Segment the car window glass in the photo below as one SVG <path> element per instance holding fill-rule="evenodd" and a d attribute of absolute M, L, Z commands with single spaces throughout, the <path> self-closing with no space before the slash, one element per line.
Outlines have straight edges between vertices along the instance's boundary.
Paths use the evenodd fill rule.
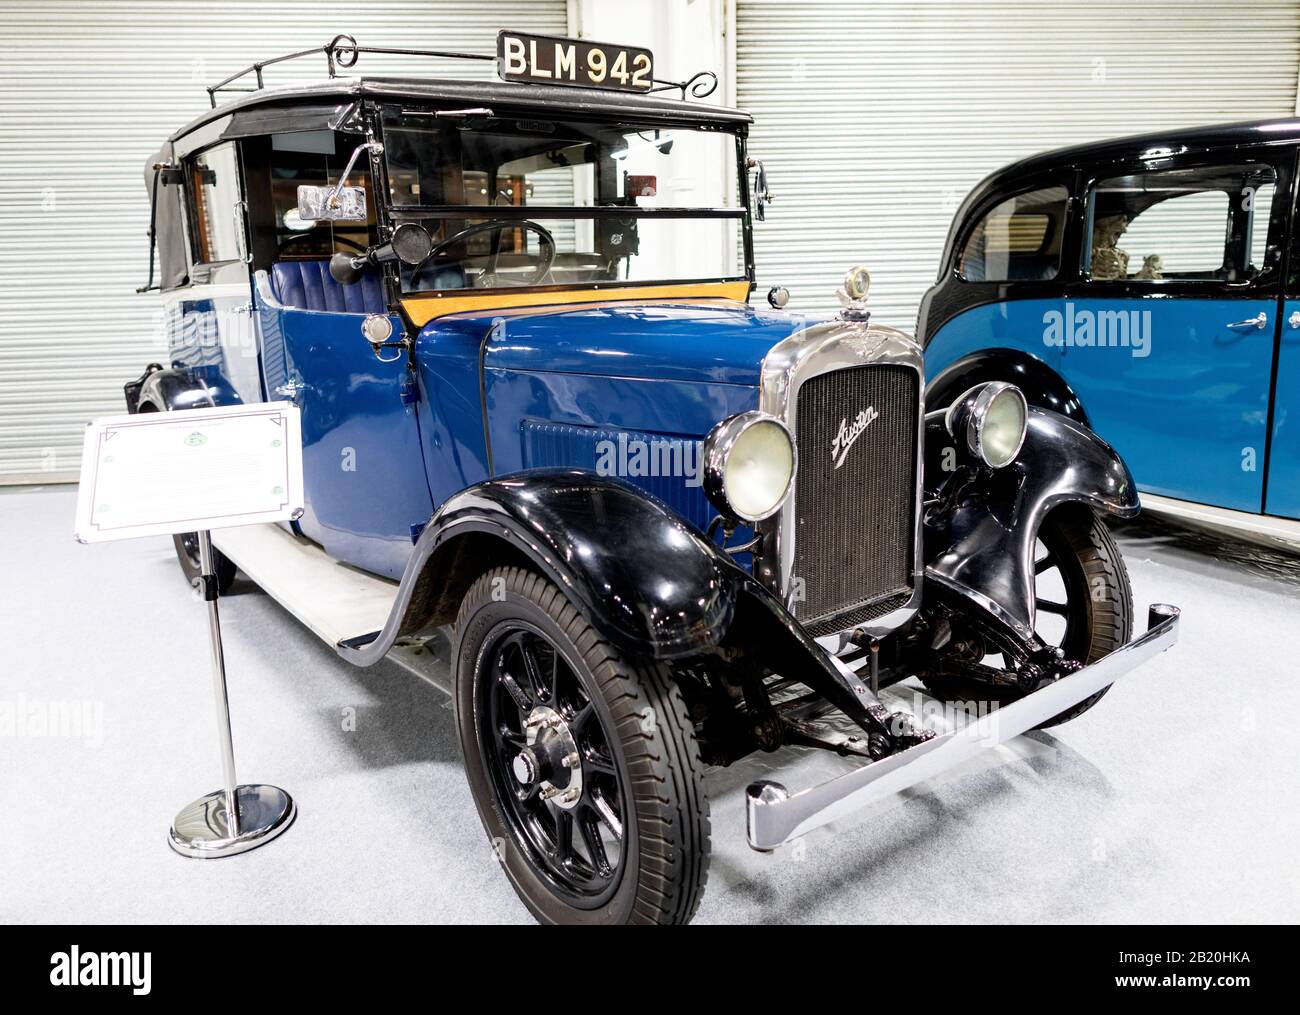
<path fill-rule="evenodd" d="M 234 143 L 226 143 L 208 150 L 192 159 L 189 169 L 190 198 L 192 205 L 192 240 L 197 264 L 237 260 L 241 257 L 237 233 L 239 222 L 234 212 L 239 198 L 238 161 Z"/>
<path fill-rule="evenodd" d="M 366 218 L 361 221 L 316 221 L 304 219 L 299 215 L 298 188 L 302 186 L 336 186 L 358 140 L 357 136 L 324 131 L 273 134 L 269 164 L 271 205 L 274 217 L 276 261 L 329 258 L 337 250 L 357 255 L 377 240 L 374 203 L 370 191 L 369 159 L 364 156 L 355 164 L 347 182 L 347 187 L 360 187 L 365 193 Z"/>
<path fill-rule="evenodd" d="M 967 281 L 1045 280 L 1055 278 L 1060 266 L 1061 239 L 1068 191 L 1061 185 L 1017 195 L 995 206 L 977 225 L 965 242 L 959 260 L 959 276 Z"/>
<path fill-rule="evenodd" d="M 1276 188 L 1271 182 L 1260 185 L 1253 193 L 1247 194 L 1244 199 L 1249 203 L 1250 223 L 1250 254 L 1248 264 L 1251 269 L 1257 271 L 1264 267 L 1269 235 L 1270 213 Z"/>
<path fill-rule="evenodd" d="M 1237 281 L 1254 277 L 1263 268 L 1269 229 L 1269 214 L 1277 176 L 1271 167 L 1258 165 L 1204 167 L 1133 174 L 1101 180 L 1091 194 L 1091 232 L 1085 257 L 1089 279 L 1096 281 L 1158 282 L 1168 280 L 1208 280 Z"/>
<path fill-rule="evenodd" d="M 630 124 L 525 120 L 441 120 L 411 111 L 397 111 L 384 117 L 384 141 L 390 205 L 398 220 L 421 222 L 442 247 L 420 270 L 402 270 L 404 291 L 586 283 L 709 280 L 735 276 L 730 260 L 740 245 L 743 216 L 736 193 L 719 187 L 700 167 L 723 164 L 737 156 L 735 135 L 708 129 Z"/>

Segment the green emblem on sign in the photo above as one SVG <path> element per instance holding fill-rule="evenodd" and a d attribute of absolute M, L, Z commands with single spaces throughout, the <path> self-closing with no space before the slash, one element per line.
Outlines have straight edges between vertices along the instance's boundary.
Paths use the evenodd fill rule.
<path fill-rule="evenodd" d="M 206 443 L 208 437 L 198 432 L 193 432 L 184 438 L 184 443 L 189 446 L 198 446 Z"/>
<path fill-rule="evenodd" d="M 272 488 L 272 493 L 275 495 L 280 495 L 284 492 L 281 487 L 278 485 Z"/>
<path fill-rule="evenodd" d="M 278 439 L 271 441 L 271 447 L 277 448 L 282 445 L 282 441 Z"/>

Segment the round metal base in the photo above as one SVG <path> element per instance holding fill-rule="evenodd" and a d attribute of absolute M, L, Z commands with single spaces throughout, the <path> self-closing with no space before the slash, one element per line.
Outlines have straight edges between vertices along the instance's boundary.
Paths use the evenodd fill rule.
<path fill-rule="evenodd" d="M 193 858 L 210 858 L 236 855 L 269 842 L 289 827 L 296 815 L 296 807 L 291 797 L 278 787 L 265 785 L 242 785 L 237 788 L 239 819 L 239 834 L 232 835 L 230 831 L 224 790 L 214 791 L 188 805 L 176 816 L 168 837 L 170 846 L 180 854 Z"/>

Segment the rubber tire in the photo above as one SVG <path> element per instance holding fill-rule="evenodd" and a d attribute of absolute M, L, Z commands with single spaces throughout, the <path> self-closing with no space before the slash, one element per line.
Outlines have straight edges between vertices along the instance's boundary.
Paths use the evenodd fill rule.
<path fill-rule="evenodd" d="M 201 566 L 188 555 L 184 543 L 184 535 L 176 533 L 173 537 L 175 551 L 183 574 L 191 587 L 195 585 L 201 573 Z M 218 594 L 224 596 L 235 580 L 237 568 L 234 562 L 225 557 L 214 546 L 213 550 L 215 570 L 218 581 Z"/>
<path fill-rule="evenodd" d="M 1104 583 L 1105 595 L 1099 600 L 1090 594 L 1081 596 L 1087 607 L 1086 625 L 1081 637 L 1071 637 L 1066 656 L 1087 665 L 1097 661 L 1130 641 L 1133 623 L 1132 592 L 1129 577 L 1120 552 L 1105 522 L 1088 507 L 1069 505 L 1057 509 L 1045 519 L 1038 536 L 1057 558 L 1066 558 L 1075 570 L 1074 581 L 1081 582 L 1083 589 L 1091 590 L 1098 579 Z M 930 691 L 944 701 L 970 701 L 991 700 L 1005 706 L 1023 696 L 985 683 L 957 678 L 936 679 L 922 675 L 922 680 Z M 1036 727 L 1045 729 L 1070 721 L 1093 707 L 1109 691 L 1108 687 Z"/>
<path fill-rule="evenodd" d="M 517 567 L 501 567 L 485 573 L 472 584 L 459 609 L 453 649 L 457 729 L 471 791 L 489 841 L 507 844 L 496 853 L 518 895 L 539 922 L 550 924 L 685 924 L 693 917 L 705 887 L 710 845 L 709 806 L 698 747 L 685 705 L 667 665 L 625 658 L 604 641 L 556 587 L 536 573 Z M 499 808 L 483 760 L 474 711 L 476 660 L 489 634 L 504 620 L 523 619 L 538 627 L 569 658 L 610 738 L 622 786 L 634 816 L 624 831 L 625 864 L 616 893 L 599 909 L 579 910 L 551 892 L 516 846 Z M 656 716 L 651 730 L 644 730 L 643 715 Z"/>
<path fill-rule="evenodd" d="M 1067 656 L 1087 664 L 1094 663 L 1129 642 L 1133 625 L 1132 589 L 1122 555 L 1106 523 L 1090 508 L 1071 506 L 1059 509 L 1048 516 L 1040 530 L 1040 539 L 1056 554 L 1069 554 L 1082 570 L 1087 588 L 1092 589 L 1097 581 L 1102 582 L 1106 593 L 1102 599 L 1089 594 L 1085 598 L 1088 607 L 1087 640 Z M 1109 690 L 1109 686 L 1039 726 L 1046 729 L 1061 724 L 1081 715 L 1096 704 Z"/>

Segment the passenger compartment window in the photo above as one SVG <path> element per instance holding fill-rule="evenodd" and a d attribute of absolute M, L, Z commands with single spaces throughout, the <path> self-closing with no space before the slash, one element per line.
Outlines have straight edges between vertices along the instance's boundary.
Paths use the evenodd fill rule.
<path fill-rule="evenodd" d="M 1090 233 L 1085 254 L 1085 270 L 1090 280 L 1153 283 L 1165 281 L 1249 281 L 1267 268 L 1271 208 L 1276 188 L 1276 171 L 1270 166 L 1258 164 L 1204 167 L 1131 174 L 1098 181 L 1090 196 Z"/>
<path fill-rule="evenodd" d="M 242 255 L 238 233 L 242 221 L 236 217 L 236 205 L 240 198 L 238 157 L 232 142 L 214 147 L 193 158 L 189 165 L 189 190 L 192 209 L 192 242 L 196 263 L 205 264 L 239 260 Z"/>
<path fill-rule="evenodd" d="M 360 253 L 377 240 L 368 157 L 359 159 L 347 181 L 348 187 L 362 187 L 366 197 L 366 219 L 362 221 L 314 221 L 301 218 L 298 208 L 298 188 L 302 186 L 336 186 L 355 146 L 363 139 L 359 136 L 320 130 L 272 135 L 269 170 L 269 185 L 275 232 L 275 261 L 328 259 L 335 252 Z"/>
<path fill-rule="evenodd" d="M 1054 186 L 1020 194 L 998 204 L 980 221 L 966 239 L 959 260 L 959 276 L 969 282 L 987 282 L 1054 279 L 1060 268 L 1061 243 L 1068 195 L 1065 186 Z"/>

